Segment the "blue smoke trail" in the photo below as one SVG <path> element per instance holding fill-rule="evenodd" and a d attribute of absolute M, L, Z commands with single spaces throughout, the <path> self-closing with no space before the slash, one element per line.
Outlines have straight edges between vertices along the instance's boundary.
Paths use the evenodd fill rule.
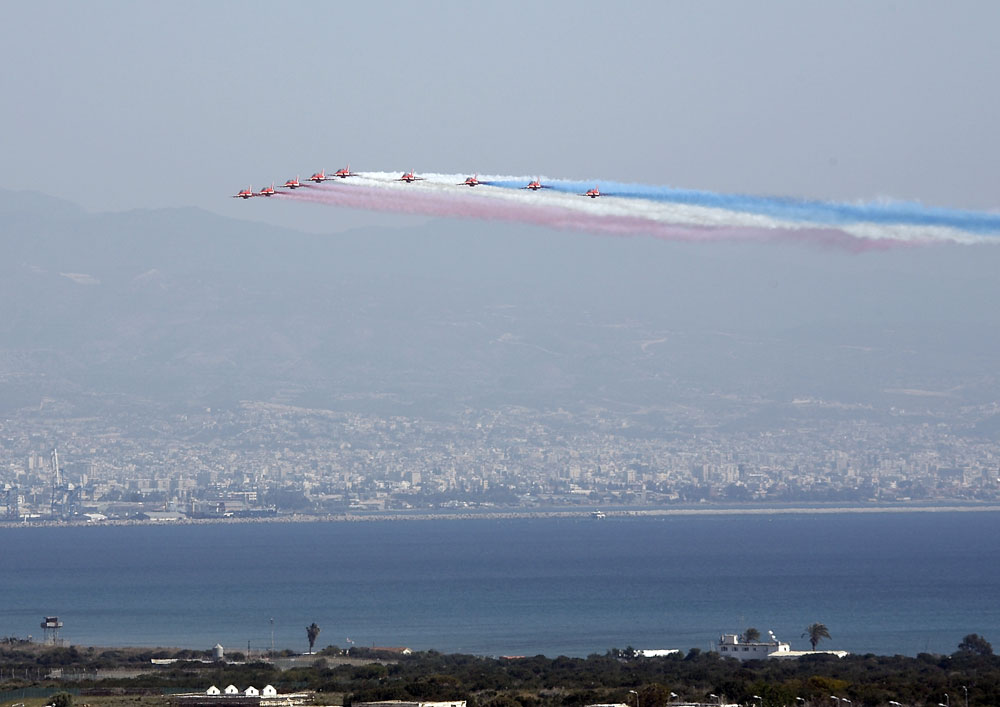
<path fill-rule="evenodd" d="M 555 191 L 582 194 L 588 189 L 599 186 L 602 196 L 621 197 L 682 204 L 756 214 L 789 221 L 829 225 L 864 223 L 948 227 L 980 235 L 1000 235 L 1000 214 L 939 207 L 932 207 L 913 202 L 874 202 L 855 204 L 778 197 L 720 193 L 652 185 L 595 180 L 587 181 L 548 180 L 543 182 Z M 489 182 L 491 186 L 506 188 L 522 188 L 528 180 L 498 180 Z"/>

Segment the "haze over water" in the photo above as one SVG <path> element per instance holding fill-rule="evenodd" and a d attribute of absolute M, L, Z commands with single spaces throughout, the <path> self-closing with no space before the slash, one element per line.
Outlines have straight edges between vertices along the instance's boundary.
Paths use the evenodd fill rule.
<path fill-rule="evenodd" d="M 719 634 L 753 626 L 801 649 L 809 646 L 799 635 L 810 622 L 825 622 L 834 638 L 820 647 L 884 654 L 951 653 L 965 634 L 975 632 L 995 641 L 1000 637 L 1000 545 L 1000 514 L 991 512 L 945 512 L 813 515 L 705 516 L 615 519 L 477 519 L 339 523 L 3 529 L 0 634 L 39 636 L 42 615 L 59 615 L 65 623 L 64 637 L 76 645 L 161 645 L 207 649 L 219 641 L 230 651 L 269 648 L 272 617 L 276 648 L 306 649 L 305 626 L 314 621 L 323 629 L 316 646 L 387 645 L 491 655 L 534 654 L 583 656 L 613 647 L 707 649 Z"/>

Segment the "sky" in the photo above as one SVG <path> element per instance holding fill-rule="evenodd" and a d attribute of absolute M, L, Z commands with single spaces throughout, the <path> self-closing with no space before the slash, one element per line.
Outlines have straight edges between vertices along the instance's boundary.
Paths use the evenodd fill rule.
<path fill-rule="evenodd" d="M 316 231 L 334 231 L 361 225 L 410 223 L 420 218 L 228 197 L 239 190 L 325 169 L 483 173 L 626 181 L 714 191 L 852 201 L 893 198 L 959 208 L 1000 211 L 996 174 L 1000 165 L 1000 93 L 995 90 L 1000 2 L 576 2 L 422 3 L 196 2 L 38 2 L 9 4 L 0 30 L 2 166 L 0 188 L 34 190 L 68 199 L 94 211 L 198 206 L 225 215 Z"/>

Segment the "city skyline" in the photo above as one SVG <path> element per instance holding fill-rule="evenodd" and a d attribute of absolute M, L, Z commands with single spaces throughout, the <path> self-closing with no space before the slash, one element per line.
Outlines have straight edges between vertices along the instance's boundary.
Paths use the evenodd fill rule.
<path fill-rule="evenodd" d="M 40 236 L 5 244 L 3 294 L 10 312 L 3 335 L 0 483 L 8 516 L 45 515 L 52 507 L 51 449 L 58 448 L 80 512 L 173 510 L 213 516 L 217 510 L 331 513 L 418 508 L 664 507 L 703 503 L 994 501 L 997 488 L 997 393 L 993 355 L 997 330 L 993 248 L 954 245 L 857 254 L 777 244 L 681 244 L 448 221 L 404 229 L 370 229 L 328 240 L 183 210 L 165 211 L 157 216 L 89 215 L 57 202 L 30 203 L 16 198 L 5 219 Z"/>

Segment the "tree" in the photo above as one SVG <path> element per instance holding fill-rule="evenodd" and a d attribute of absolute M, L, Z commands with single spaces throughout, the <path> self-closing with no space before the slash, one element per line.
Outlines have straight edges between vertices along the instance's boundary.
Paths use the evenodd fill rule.
<path fill-rule="evenodd" d="M 637 702 L 644 707 L 664 707 L 669 704 L 674 694 L 667 686 L 659 683 L 652 683 L 645 686 L 637 693 L 638 697 Z"/>
<path fill-rule="evenodd" d="M 760 634 L 759 630 L 753 627 L 750 627 L 746 629 L 741 638 L 741 642 L 746 643 L 750 643 L 758 641 L 760 638 Z"/>
<path fill-rule="evenodd" d="M 992 645 L 984 638 L 974 633 L 966 635 L 958 646 L 958 651 L 962 653 L 968 653 L 976 655 L 985 656 L 993 655 Z"/>
<path fill-rule="evenodd" d="M 808 637 L 814 652 L 818 643 L 824 638 L 831 638 L 828 628 L 823 623 L 812 623 L 801 636 Z"/>
<path fill-rule="evenodd" d="M 320 627 L 314 622 L 306 628 L 307 636 L 309 643 L 309 652 L 312 653 L 314 645 L 321 631 Z"/>
<path fill-rule="evenodd" d="M 73 702 L 73 698 L 71 694 L 66 692 L 59 692 L 52 696 L 50 703 L 54 707 L 72 707 Z"/>

